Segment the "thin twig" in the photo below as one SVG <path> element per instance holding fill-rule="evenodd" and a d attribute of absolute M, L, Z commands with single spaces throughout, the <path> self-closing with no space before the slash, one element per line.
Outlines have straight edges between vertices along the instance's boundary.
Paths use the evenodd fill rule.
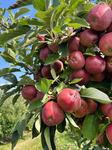
<path fill-rule="evenodd" d="M 1 25 L 7 29 L 9 28 L 5 25 L 1 23 L 0 22 Z"/>

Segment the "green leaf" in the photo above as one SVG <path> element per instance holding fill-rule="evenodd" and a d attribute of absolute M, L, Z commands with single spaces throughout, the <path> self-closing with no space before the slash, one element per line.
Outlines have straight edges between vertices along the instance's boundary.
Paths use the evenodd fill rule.
<path fill-rule="evenodd" d="M 7 54 L 11 52 L 12 51 L 9 52 L 8 50 L 8 53 L 4 51 L 2 54 L 0 54 L 5 61 L 11 63 L 16 63 L 17 62 L 16 58 L 13 57 L 9 54 Z"/>
<path fill-rule="evenodd" d="M 21 8 L 16 12 L 14 17 L 15 19 L 19 17 L 21 15 L 30 11 L 28 8 L 22 7 L 24 8 Z"/>
<path fill-rule="evenodd" d="M 68 120 L 72 125 L 72 126 L 77 127 L 79 128 L 73 119 L 72 120 L 71 114 L 67 113 L 66 112 L 66 116 Z"/>
<path fill-rule="evenodd" d="M 71 84 L 75 84 L 82 80 L 83 78 L 78 79 L 77 77 L 76 79 L 74 79 L 70 82 L 68 83 Z"/>
<path fill-rule="evenodd" d="M 59 94 L 65 87 L 65 83 L 63 82 L 61 82 L 56 88 L 56 90 L 58 93 Z"/>
<path fill-rule="evenodd" d="M 28 76 L 23 76 L 21 80 L 19 81 L 17 85 L 35 85 L 35 81 L 33 80 Z"/>
<path fill-rule="evenodd" d="M 44 25 L 43 22 L 42 22 L 39 20 L 35 18 L 27 18 L 29 19 L 20 20 L 19 24 L 22 25 L 32 25 L 43 26 Z"/>
<path fill-rule="evenodd" d="M 1 17 L 5 14 L 6 8 L 2 9 L 1 7 L 0 10 L 0 17 Z"/>
<path fill-rule="evenodd" d="M 32 128 L 32 139 L 38 136 L 40 133 L 36 128 L 35 125 L 35 121 Z"/>
<path fill-rule="evenodd" d="M 85 97 L 90 98 L 100 103 L 111 103 L 111 101 L 107 94 L 106 94 L 103 92 L 95 88 L 89 87 L 91 88 L 82 89 L 80 95 L 82 96 L 80 97 Z"/>
<path fill-rule="evenodd" d="M 45 105 L 44 104 L 42 101 L 42 98 L 40 98 L 32 102 L 28 108 L 28 111 L 35 110 L 36 108 L 38 112 L 39 111 L 41 110 L 41 106 Z M 39 109 L 37 109 L 37 108 L 38 108 Z"/>
<path fill-rule="evenodd" d="M 104 131 L 105 131 L 108 124 L 102 124 L 104 123 L 100 124 L 99 124 L 98 128 L 101 135 Z"/>
<path fill-rule="evenodd" d="M 50 54 L 52 55 L 48 55 L 46 61 L 45 60 L 45 65 L 52 64 L 57 60 L 59 59 L 59 54 Z"/>
<path fill-rule="evenodd" d="M 12 145 L 11 149 L 13 150 L 17 143 L 19 139 L 19 136 L 18 131 L 15 131 L 12 136 L 12 142 L 11 140 Z"/>
<path fill-rule="evenodd" d="M 31 53 L 27 54 L 24 58 L 24 62 L 28 65 L 32 65 L 32 61 L 34 61 L 32 59 L 34 58 L 31 58 Z"/>
<path fill-rule="evenodd" d="M 44 132 L 44 135 L 47 145 L 49 149 L 49 150 L 53 150 L 52 149 L 50 138 L 50 130 L 49 132 L 50 128 L 51 127 L 47 126 Z"/>
<path fill-rule="evenodd" d="M 82 132 L 85 138 L 88 138 L 86 139 L 90 140 L 94 139 L 97 134 L 98 130 L 98 118 L 96 114 L 94 113 L 95 114 L 91 114 L 87 115 L 85 119 L 84 120 L 82 128 Z"/>
<path fill-rule="evenodd" d="M 4 78 L 4 79 L 14 84 L 18 84 L 16 83 L 18 82 L 16 76 L 13 74 L 9 74 L 2 77 Z"/>
<path fill-rule="evenodd" d="M 9 29 L 8 31 L 3 33 L 3 34 L 0 35 L 0 44 L 3 44 L 8 41 L 16 37 L 24 34 L 30 30 L 30 27 L 28 26 L 22 26 L 18 25 L 17 27 L 13 29 Z"/>
<path fill-rule="evenodd" d="M 25 120 L 26 114 L 23 114 L 20 119 L 18 124 L 17 129 L 19 136 L 23 136 L 23 131 L 25 128 L 26 124 Z"/>
<path fill-rule="evenodd" d="M 16 94 L 13 98 L 12 102 L 13 104 L 14 105 L 19 97 L 20 95 L 21 94 Z"/>
<path fill-rule="evenodd" d="M 4 68 L 0 70 L 0 77 L 4 76 L 13 72 L 17 72 L 21 70 L 14 68 Z"/>
<path fill-rule="evenodd" d="M 69 77 L 69 76 L 74 70 L 70 67 L 68 67 L 68 68 L 64 70 L 62 74 L 61 73 L 60 77 L 65 79 L 65 82 Z"/>
<path fill-rule="evenodd" d="M 45 7 L 45 1 L 47 0 L 40 0 L 36 1 L 38 0 L 33 0 L 33 7 L 39 11 L 45 11 L 46 10 Z"/>
<path fill-rule="evenodd" d="M 64 119 L 61 123 L 57 125 L 57 130 L 61 133 L 63 133 L 65 130 L 66 122 L 65 117 Z"/>
<path fill-rule="evenodd" d="M 15 84 L 6 84 L 1 86 L 0 85 L 0 90 L 1 88 L 4 92 L 5 93 L 12 88 L 16 86 Z"/>
<path fill-rule="evenodd" d="M 52 7 L 52 9 L 45 11 L 40 11 L 36 13 L 35 12 L 35 17 L 40 18 L 40 20 L 42 20 L 49 29 L 53 28 L 51 26 L 52 17 L 54 9 Z"/>
<path fill-rule="evenodd" d="M 54 69 L 52 67 L 51 69 L 51 74 L 54 80 L 55 78 L 56 80 L 56 74 Z"/>
<path fill-rule="evenodd" d="M 53 0 L 53 7 L 56 7 L 60 5 L 60 0 Z"/>
<path fill-rule="evenodd" d="M 61 26 L 55 26 L 53 30 L 55 33 L 61 33 L 62 31 L 60 27 Z"/>
<path fill-rule="evenodd" d="M 68 48 L 67 43 L 61 43 L 60 45 L 59 43 L 58 50 L 58 51 L 60 58 L 66 58 L 67 54 L 67 52 Z"/>

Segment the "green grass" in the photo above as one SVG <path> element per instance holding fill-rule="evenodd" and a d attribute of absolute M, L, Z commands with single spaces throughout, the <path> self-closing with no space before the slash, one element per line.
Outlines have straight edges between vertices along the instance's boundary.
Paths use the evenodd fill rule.
<path fill-rule="evenodd" d="M 43 150 L 41 143 L 41 140 L 40 135 L 37 137 L 33 139 L 31 139 L 31 133 L 27 133 L 27 134 L 25 133 L 24 137 L 23 135 L 24 139 L 20 139 L 17 144 L 14 150 Z M 63 133 L 59 133 L 57 130 L 56 134 L 55 141 L 57 149 L 58 150 L 78 150 L 78 149 L 75 145 L 74 141 L 66 131 Z M 11 150 L 11 143 L 5 145 L 1 145 L 0 147 L 0 150 Z"/>

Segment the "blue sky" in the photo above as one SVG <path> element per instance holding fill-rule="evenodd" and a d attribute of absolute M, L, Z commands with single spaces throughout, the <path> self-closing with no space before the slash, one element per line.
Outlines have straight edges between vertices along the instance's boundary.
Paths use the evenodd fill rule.
<path fill-rule="evenodd" d="M 17 0 L 0 0 L 0 4 L 1 2 L 0 7 L 3 8 L 7 8 L 11 5 L 15 3 Z M 4 61 L 4 60 L 0 55 L 0 70 L 4 68 L 9 68 L 10 66 L 10 64 Z M 30 5 L 26 7 L 29 8 L 31 11 L 23 15 L 31 15 L 29 16 L 33 17 L 35 16 L 35 12 L 38 11 L 34 9 L 32 5 Z M 5 80 L 4 80 L 1 76 L 0 79 L 0 85 L 5 83 L 7 81 Z M 14 73 L 17 77 L 18 81 L 19 79 L 20 81 L 19 76 L 23 75 L 21 73 L 17 72 L 18 73 Z M 17 9 L 12 9 L 11 11 L 15 14 L 19 8 Z M 6 10 L 6 12 L 4 16 L 8 18 L 9 14 Z M 2 48 L 0 48 L 0 51 L 4 51 L 4 49 Z"/>

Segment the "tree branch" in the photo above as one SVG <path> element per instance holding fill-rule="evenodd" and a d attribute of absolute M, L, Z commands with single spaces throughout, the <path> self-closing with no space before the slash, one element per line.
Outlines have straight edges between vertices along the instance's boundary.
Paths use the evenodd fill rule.
<path fill-rule="evenodd" d="M 1 23 L 0 22 L 1 25 L 7 29 L 9 28 L 5 25 Z"/>

